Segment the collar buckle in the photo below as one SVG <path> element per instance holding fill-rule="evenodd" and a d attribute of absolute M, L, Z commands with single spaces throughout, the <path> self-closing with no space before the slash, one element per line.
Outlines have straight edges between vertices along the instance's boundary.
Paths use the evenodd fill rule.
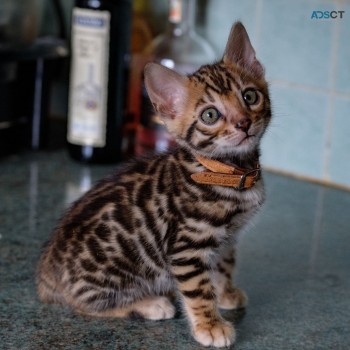
<path fill-rule="evenodd" d="M 258 164 L 256 169 L 249 170 L 242 175 L 240 176 L 240 180 L 238 186 L 233 188 L 240 191 L 244 189 L 245 189 L 245 183 L 247 176 L 254 173 L 254 172 L 256 173 L 254 177 L 252 185 L 254 185 L 259 178 L 260 178 L 261 170 L 259 165 Z"/>

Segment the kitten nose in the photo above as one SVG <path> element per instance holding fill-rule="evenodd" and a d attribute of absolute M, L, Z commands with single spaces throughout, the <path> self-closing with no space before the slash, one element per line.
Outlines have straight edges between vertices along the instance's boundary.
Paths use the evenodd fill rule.
<path fill-rule="evenodd" d="M 251 119 L 245 118 L 241 120 L 235 125 L 236 130 L 237 129 L 242 130 L 242 131 L 247 133 L 252 123 Z"/>

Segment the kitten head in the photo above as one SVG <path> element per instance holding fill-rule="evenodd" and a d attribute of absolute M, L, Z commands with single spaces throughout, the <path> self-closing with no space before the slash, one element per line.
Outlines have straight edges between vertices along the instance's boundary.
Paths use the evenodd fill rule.
<path fill-rule="evenodd" d="M 158 64 L 150 63 L 145 68 L 145 83 L 150 98 L 156 110 L 162 117 L 169 131 L 177 140 L 180 144 L 207 157 L 217 157 L 242 156 L 255 152 L 271 117 L 270 103 L 267 84 L 264 78 L 264 69 L 257 59 L 244 26 L 238 22 L 232 27 L 222 60 L 216 64 L 203 66 L 190 76 L 186 77 Z"/>

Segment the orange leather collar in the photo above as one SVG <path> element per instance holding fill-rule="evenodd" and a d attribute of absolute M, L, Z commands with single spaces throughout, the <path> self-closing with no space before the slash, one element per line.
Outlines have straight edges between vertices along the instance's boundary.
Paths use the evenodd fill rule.
<path fill-rule="evenodd" d="M 245 189 L 250 188 L 257 182 L 260 177 L 260 172 L 261 172 L 259 163 L 258 162 L 255 169 L 246 169 L 235 166 L 228 165 L 215 160 L 210 159 L 200 156 L 196 156 L 197 161 L 209 170 L 197 173 L 191 175 L 191 178 L 196 182 L 202 184 L 223 186 L 235 188 L 237 190 L 241 190 Z"/>

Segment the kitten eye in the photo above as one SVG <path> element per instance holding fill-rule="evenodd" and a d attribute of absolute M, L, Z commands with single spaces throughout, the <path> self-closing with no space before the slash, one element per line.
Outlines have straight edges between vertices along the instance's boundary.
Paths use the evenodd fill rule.
<path fill-rule="evenodd" d="M 216 109 L 212 107 L 203 111 L 200 117 L 203 122 L 208 125 L 212 125 L 216 123 L 219 119 L 221 116 L 220 112 Z"/>
<path fill-rule="evenodd" d="M 242 95 L 243 95 L 243 98 L 248 105 L 252 105 L 257 103 L 259 99 L 259 96 L 256 90 L 252 89 L 248 89 L 244 91 Z"/>

